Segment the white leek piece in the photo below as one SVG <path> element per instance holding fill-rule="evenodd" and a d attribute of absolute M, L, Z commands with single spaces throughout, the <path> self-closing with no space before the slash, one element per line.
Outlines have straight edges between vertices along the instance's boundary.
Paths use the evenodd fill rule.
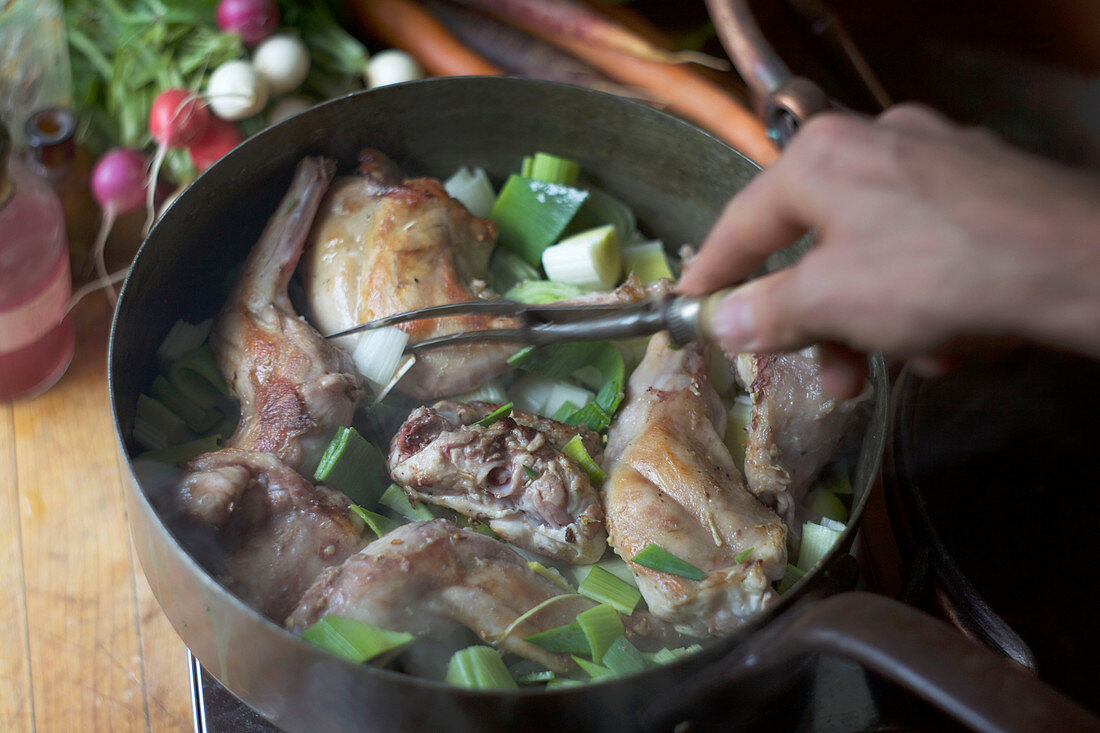
<path fill-rule="evenodd" d="M 625 275 L 635 274 L 644 285 L 661 278 L 673 278 L 673 273 L 665 250 L 664 243 L 660 240 L 651 240 L 623 248 L 622 255 L 623 271 Z"/>
<path fill-rule="evenodd" d="M 213 319 L 208 319 L 198 324 L 191 324 L 180 319 L 174 324 L 157 350 L 157 357 L 167 363 L 175 361 L 184 355 L 195 350 L 205 342 L 211 330 Z"/>
<path fill-rule="evenodd" d="M 744 467 L 748 437 L 747 430 L 751 423 L 752 411 L 752 404 L 750 398 L 745 395 L 739 395 L 734 401 L 727 413 L 727 419 L 724 440 L 730 452 L 736 466 L 740 468 Z"/>
<path fill-rule="evenodd" d="M 567 401 L 580 408 L 595 399 L 595 395 L 592 391 L 564 382 L 557 382 L 550 391 L 545 405 L 540 413 L 546 416 L 553 416 Z"/>
<path fill-rule="evenodd" d="M 490 181 L 484 169 L 479 167 L 472 170 L 467 167 L 463 166 L 444 182 L 444 188 L 450 196 L 464 205 L 471 214 L 483 218 L 487 218 L 496 199 L 496 194 Z"/>
<path fill-rule="evenodd" d="M 399 364 L 408 341 L 408 333 L 398 328 L 390 326 L 366 331 L 361 335 L 352 355 L 353 361 L 360 374 L 369 382 L 376 393 L 393 378 Z"/>
<path fill-rule="evenodd" d="M 841 535 L 841 531 L 811 522 L 805 522 L 803 526 L 800 550 L 797 565 L 800 570 L 807 572 L 813 568 L 833 547 Z"/>
<path fill-rule="evenodd" d="M 553 379 L 534 374 L 523 374 L 512 386 L 509 393 L 515 409 L 536 414 L 545 414 L 546 406 L 551 393 L 560 382 Z"/>
<path fill-rule="evenodd" d="M 542 255 L 542 265 L 549 279 L 573 284 L 590 289 L 610 289 L 617 283 L 621 272 L 621 246 L 614 226 L 609 224 L 582 232 L 547 248 Z"/>
<path fill-rule="evenodd" d="M 501 380 L 497 379 L 493 379 L 483 383 L 479 387 L 464 393 L 450 397 L 450 399 L 461 403 L 482 401 L 500 405 L 511 401 L 505 391 Z"/>

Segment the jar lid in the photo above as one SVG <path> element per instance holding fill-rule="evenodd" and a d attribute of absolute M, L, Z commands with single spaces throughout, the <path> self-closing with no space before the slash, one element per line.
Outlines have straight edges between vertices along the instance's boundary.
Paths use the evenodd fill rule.
<path fill-rule="evenodd" d="M 37 111 L 28 117 L 24 127 L 24 132 L 29 144 L 34 148 L 53 146 L 67 142 L 72 139 L 76 128 L 76 119 L 72 111 L 66 108 L 54 107 L 48 107 Z"/>

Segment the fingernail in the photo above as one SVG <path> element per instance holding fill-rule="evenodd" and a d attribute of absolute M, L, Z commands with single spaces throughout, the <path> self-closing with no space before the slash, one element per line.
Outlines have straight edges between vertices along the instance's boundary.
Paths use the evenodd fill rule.
<path fill-rule="evenodd" d="M 755 325 L 750 304 L 735 294 L 729 296 L 719 303 L 712 318 L 711 330 L 715 338 L 727 348 L 735 350 L 744 350 L 748 348 L 755 337 Z"/>

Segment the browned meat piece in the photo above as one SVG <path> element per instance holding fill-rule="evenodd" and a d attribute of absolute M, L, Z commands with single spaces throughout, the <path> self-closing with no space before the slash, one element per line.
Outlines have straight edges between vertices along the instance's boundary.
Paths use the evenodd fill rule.
<path fill-rule="evenodd" d="M 294 271 L 312 221 L 335 170 L 334 162 L 313 157 L 300 162 L 289 190 L 249 255 L 211 334 L 211 344 L 227 383 L 241 401 L 241 422 L 228 444 L 236 448 L 272 453 L 293 469 L 316 461 L 337 427 L 348 424 L 363 390 L 348 356 L 328 343 L 294 311 L 287 295 L 287 284 Z"/>
<path fill-rule="evenodd" d="M 372 543 L 337 567 L 325 571 L 305 594 L 287 624 L 298 633 L 330 613 L 380 627 L 426 636 L 441 632 L 456 621 L 472 630 L 480 639 L 559 671 L 568 671 L 572 666 L 567 655 L 551 653 L 523 640 L 531 634 L 568 623 L 593 603 L 582 598 L 570 597 L 552 603 L 516 625 L 520 616 L 549 599 L 564 594 L 560 587 L 529 569 L 525 560 L 505 544 L 441 519 L 401 526 Z"/>
<path fill-rule="evenodd" d="M 581 441 L 589 455 L 598 463 L 602 457 L 603 447 L 599 434 L 583 426 L 573 426 L 536 414 L 513 409 L 510 415 L 511 419 L 519 425 L 535 429 L 544 435 L 552 446 L 560 450 L 573 437 L 580 435 Z M 451 401 L 439 401 L 431 407 L 447 420 L 456 425 L 467 425 L 485 417 L 500 407 L 500 405 L 482 401 L 477 401 L 462 403 Z"/>
<path fill-rule="evenodd" d="M 282 622 L 321 571 L 340 563 L 362 546 L 362 522 L 348 511 L 350 504 L 342 493 L 321 486 L 315 487 L 271 454 L 228 448 L 193 459 L 178 492 L 178 503 L 186 517 L 216 529 L 226 559 L 227 585 L 247 603 L 275 621 Z"/>
<path fill-rule="evenodd" d="M 838 401 L 823 395 L 820 385 L 820 363 L 816 348 L 810 348 L 796 353 L 756 354 L 738 354 L 736 360 L 737 379 L 752 396 L 753 406 L 746 447 L 745 474 L 749 489 L 795 527 L 795 510 L 822 468 L 836 450 L 852 412 L 862 398 Z"/>
<path fill-rule="evenodd" d="M 392 478 L 404 486 L 410 496 L 487 522 L 498 535 L 520 547 L 567 562 L 584 564 L 596 562 L 606 549 L 606 534 L 598 495 L 583 470 L 559 451 L 545 433 L 506 417 L 486 426 L 455 424 L 434 408 L 420 407 L 411 414 L 392 441 L 388 462 Z"/>
<path fill-rule="evenodd" d="M 437 180 L 428 178 L 407 179 L 380 153 L 369 150 L 363 152 L 360 174 L 337 180 L 323 204 L 301 267 L 314 320 L 324 333 L 333 333 L 370 320 L 431 305 L 476 300 L 483 295 L 490 253 L 495 243 L 495 226 L 490 222 L 470 215 L 460 203 L 450 198 Z M 509 368 L 505 360 L 520 347 L 516 344 L 478 343 L 438 349 L 421 355 L 396 389 L 423 400 L 468 391 Z M 511 319 L 483 316 L 462 316 L 449 318 L 424 320 L 401 325 L 413 343 L 437 336 L 461 331 L 513 327 Z"/>
<path fill-rule="evenodd" d="M 630 379 L 626 399 L 610 430 L 603 463 L 609 474 L 603 493 L 612 548 L 628 561 L 652 542 L 707 573 L 705 578 L 697 582 L 630 563 L 651 612 L 686 634 L 699 635 L 726 633 L 776 597 L 769 583 L 783 575 L 786 563 L 785 528 L 777 516 L 747 491 L 717 428 L 724 419 L 721 401 L 709 383 L 706 346 L 699 341 L 673 351 L 664 333 L 653 336 L 645 357 Z M 751 548 L 751 554 L 740 563 L 733 558 Z"/>

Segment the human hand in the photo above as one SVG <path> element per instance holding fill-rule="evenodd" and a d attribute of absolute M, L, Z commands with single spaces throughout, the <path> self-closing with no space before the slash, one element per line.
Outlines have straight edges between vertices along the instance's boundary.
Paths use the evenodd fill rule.
<path fill-rule="evenodd" d="M 959 128 L 933 112 L 912 105 L 895 107 L 874 121 L 831 113 L 811 119 L 774 166 L 760 175 L 731 200 L 677 285 L 679 293 L 699 296 L 748 277 L 769 254 L 790 244 L 807 231 L 814 231 L 817 244 L 794 266 L 748 282 L 723 300 L 711 325 L 719 342 L 729 351 L 790 350 L 820 341 L 907 358 L 923 373 L 941 372 L 969 337 L 1015 335 L 1100 357 L 1100 182 L 1091 176 L 1015 151 L 985 131 Z M 861 360 L 829 347 L 825 375 L 828 389 L 840 395 L 859 390 Z"/>

